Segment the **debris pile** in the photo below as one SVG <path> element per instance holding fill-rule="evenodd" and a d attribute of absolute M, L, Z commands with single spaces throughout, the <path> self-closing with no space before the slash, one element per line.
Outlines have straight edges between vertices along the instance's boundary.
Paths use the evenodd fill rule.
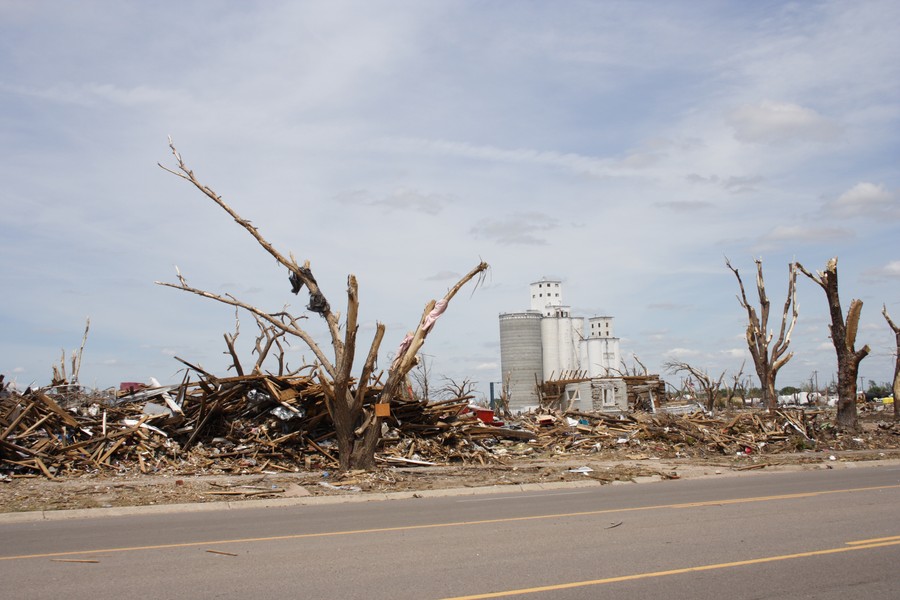
<path fill-rule="evenodd" d="M 312 377 L 252 375 L 228 378 L 207 377 L 184 385 L 135 390 L 133 386 L 114 400 L 97 395 L 49 390 L 28 390 L 24 394 L 10 393 L 0 399 L 0 468 L 38 472 L 48 477 L 102 469 L 133 470 L 149 473 L 176 467 L 182 472 L 214 469 L 221 472 L 280 471 L 336 465 L 334 430 L 321 389 Z M 392 416 L 386 419 L 386 436 L 398 439 L 402 433 L 413 432 L 429 435 L 447 428 L 446 422 L 467 406 L 466 402 L 431 404 L 399 400 L 392 403 Z"/>
<path fill-rule="evenodd" d="M 713 416 L 700 412 L 684 415 L 636 412 L 630 414 L 610 415 L 569 411 L 562 415 L 537 415 L 535 419 L 538 433 L 536 446 L 565 454 L 604 452 L 619 450 L 631 458 L 645 458 L 651 455 L 658 458 L 703 457 L 743 454 L 774 454 L 807 450 L 844 450 L 900 447 L 900 423 L 881 423 L 874 432 L 853 435 L 837 432 L 823 410 L 781 409 L 769 413 L 762 411 L 742 411 L 730 416 Z"/>
<path fill-rule="evenodd" d="M 250 375 L 219 379 L 206 373 L 199 381 L 147 389 L 130 388 L 112 397 L 53 389 L 6 393 L 0 400 L 0 471 L 19 473 L 38 473 L 50 478 L 81 473 L 124 472 L 192 474 L 286 472 L 337 467 L 334 428 L 320 387 L 313 376 Z M 769 454 L 815 449 L 897 448 L 900 441 L 900 427 L 889 422 L 872 433 L 855 435 L 837 434 L 821 410 L 779 410 L 771 412 L 742 412 L 721 419 L 699 412 L 683 416 L 637 412 L 619 415 L 544 410 L 523 415 L 505 427 L 483 422 L 471 411 L 466 397 L 436 403 L 394 397 L 382 426 L 383 440 L 375 459 L 381 464 L 415 466 L 455 463 L 468 464 L 504 463 L 516 457 L 598 454 L 613 457 L 700 457 L 742 454 Z M 372 403 L 379 390 L 374 387 L 367 402 Z"/>

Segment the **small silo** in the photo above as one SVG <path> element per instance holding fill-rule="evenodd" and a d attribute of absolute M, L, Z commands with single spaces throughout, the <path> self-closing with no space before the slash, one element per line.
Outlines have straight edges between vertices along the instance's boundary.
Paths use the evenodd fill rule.
<path fill-rule="evenodd" d="M 555 376 L 558 380 L 566 377 L 568 373 L 578 368 L 578 365 L 574 362 L 575 352 L 573 341 L 573 322 L 569 307 L 562 307 L 561 315 L 557 322 L 559 322 L 557 343 L 558 349 L 558 371 Z"/>
<path fill-rule="evenodd" d="M 501 376 L 505 385 L 508 381 L 509 405 L 510 410 L 517 411 L 540 404 L 535 387 L 537 381 L 542 381 L 543 364 L 541 338 L 541 328 L 542 314 L 537 311 L 525 311 L 527 312 L 504 313 L 499 316 L 501 353 Z"/>
<path fill-rule="evenodd" d="M 545 314 L 542 319 L 540 324 L 541 332 L 541 343 L 543 350 L 542 375 L 542 381 L 547 381 L 558 377 L 560 369 L 559 338 L 560 318 L 556 316 L 548 316 Z"/>
<path fill-rule="evenodd" d="M 573 354 L 572 359 L 573 368 L 581 369 L 582 359 L 582 342 L 584 338 L 584 333 L 585 319 L 582 317 L 572 317 L 572 338 L 571 345 Z"/>
<path fill-rule="evenodd" d="M 620 359 L 619 352 L 619 338 L 614 337 L 613 322 L 613 317 L 605 316 L 589 318 L 589 330 L 582 347 L 582 368 L 587 371 L 590 377 L 608 377 L 618 372 Z"/>

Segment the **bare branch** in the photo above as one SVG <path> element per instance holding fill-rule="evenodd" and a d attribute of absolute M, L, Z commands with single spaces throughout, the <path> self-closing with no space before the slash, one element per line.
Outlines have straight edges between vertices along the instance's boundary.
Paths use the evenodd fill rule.
<path fill-rule="evenodd" d="M 900 326 L 896 325 L 892 320 L 888 312 L 885 304 L 883 304 L 883 309 L 882 313 L 888 324 L 892 330 L 896 334 L 900 334 Z"/>
<path fill-rule="evenodd" d="M 235 331 L 233 335 L 226 332 L 224 337 L 228 351 L 232 359 L 233 366 L 238 376 L 243 376 L 244 372 L 235 347 L 235 343 L 240 333 L 239 328 L 240 324 L 238 314 L 238 309 L 235 307 Z"/>
<path fill-rule="evenodd" d="M 789 274 L 788 290 L 783 310 L 778 339 L 773 342 L 774 333 L 767 328 L 770 311 L 770 301 L 765 290 L 762 262 L 759 258 L 755 260 L 757 275 L 757 287 L 759 302 L 759 313 L 748 301 L 743 282 L 739 272 L 726 257 L 726 265 L 734 274 L 739 284 L 740 294 L 738 298 L 740 304 L 747 312 L 747 325 L 745 336 L 763 392 L 766 406 L 771 411 L 778 404 L 775 389 L 775 381 L 778 371 L 793 357 L 793 353 L 787 353 L 792 333 L 798 320 L 799 308 L 796 298 L 796 281 L 798 266 L 794 263 L 788 264 Z"/>
<path fill-rule="evenodd" d="M 305 331 L 292 325 L 279 321 L 275 317 L 284 313 L 271 315 L 247 303 L 240 301 L 229 295 L 223 296 L 192 287 L 157 281 L 156 284 L 188 292 L 232 306 L 241 308 L 272 324 L 277 329 L 298 337 L 306 343 L 329 375 L 334 375 L 334 367 L 309 334 Z"/>
<path fill-rule="evenodd" d="M 292 256 L 286 257 L 276 250 L 272 244 L 262 236 L 249 220 L 244 219 L 208 186 L 199 181 L 194 174 L 186 165 L 170 137 L 169 145 L 177 164 L 177 171 L 158 164 L 161 168 L 189 182 L 213 201 L 227 213 L 256 240 L 261 247 L 291 272 L 291 280 L 298 292 L 297 281 L 308 287 L 310 298 L 309 310 L 319 313 L 325 320 L 330 332 L 335 353 L 335 362 L 340 364 L 343 347 L 339 330 L 339 324 L 337 316 L 331 312 L 329 305 L 312 274 L 308 261 L 302 266 L 298 265 Z M 184 288 L 183 279 L 179 277 Z"/>

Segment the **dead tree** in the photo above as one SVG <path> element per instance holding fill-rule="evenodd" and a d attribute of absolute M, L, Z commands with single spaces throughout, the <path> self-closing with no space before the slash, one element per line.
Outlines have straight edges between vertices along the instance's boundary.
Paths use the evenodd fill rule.
<path fill-rule="evenodd" d="M 499 397 L 497 400 L 497 408 L 499 413 L 502 418 L 507 419 L 511 418 L 512 416 L 510 408 L 510 386 L 511 372 L 507 372 L 503 378 L 501 385 L 501 389 Z"/>
<path fill-rule="evenodd" d="M 836 425 L 842 429 L 854 431 L 858 428 L 858 423 L 856 402 L 857 398 L 856 382 L 858 374 L 859 364 L 870 352 L 868 344 L 856 351 L 855 344 L 863 302 L 858 299 L 852 299 L 845 321 L 841 306 L 838 285 L 837 256 L 827 262 L 824 272 L 819 270 L 815 275 L 811 273 L 800 264 L 796 263 L 799 270 L 824 290 L 829 306 L 831 321 L 830 329 L 832 341 L 836 351 L 838 376 L 837 389 L 838 395 Z"/>
<path fill-rule="evenodd" d="M 60 362 L 59 366 L 52 365 L 52 372 L 53 374 L 50 387 L 61 387 L 69 385 L 77 386 L 79 383 L 79 378 L 83 355 L 90 327 L 90 318 L 87 318 L 80 349 L 71 351 L 71 380 L 66 374 L 66 353 L 64 349 L 62 350 Z"/>
<path fill-rule="evenodd" d="M 387 412 L 365 404 L 371 392 L 375 393 L 375 404 L 389 404 L 416 363 L 416 357 L 438 318 L 446 309 L 450 301 L 465 284 L 486 272 L 488 265 L 482 261 L 458 281 L 441 299 L 427 304 L 416 329 L 404 338 L 388 370 L 386 380 L 380 391 L 370 389 L 376 380 L 373 376 L 385 326 L 379 322 L 354 389 L 351 375 L 357 346 L 359 300 L 356 276 L 349 274 L 347 281 L 347 304 L 342 323 L 339 313 L 335 313 L 319 286 L 308 261 L 300 265 L 292 254 L 286 257 L 274 248 L 249 221 L 243 218 L 209 187 L 201 182 L 187 166 L 170 139 L 170 147 L 176 162 L 176 169 L 170 169 L 160 164 L 161 168 L 189 182 L 214 202 L 252 236 L 263 249 L 288 271 L 292 294 L 298 294 L 305 286 L 309 295 L 308 310 L 319 315 L 325 322 L 331 338 L 332 356 L 328 356 L 308 332 L 300 326 L 300 318 L 285 311 L 271 314 L 229 295 L 220 295 L 189 286 L 179 271 L 179 283 L 157 283 L 246 310 L 281 333 L 298 338 L 311 350 L 318 363 L 316 372 L 335 430 L 341 470 L 374 468 L 374 451 L 381 437 L 381 418 Z"/>
<path fill-rule="evenodd" d="M 798 306 L 796 300 L 796 288 L 797 266 L 793 263 L 789 264 L 789 283 L 787 297 L 784 306 L 778 339 L 772 344 L 773 332 L 768 329 L 770 302 L 766 293 L 761 260 L 755 260 L 757 271 L 757 288 L 759 300 L 759 311 L 749 303 L 739 271 L 726 259 L 726 265 L 734 274 L 739 284 L 740 292 L 738 299 L 741 305 L 747 312 L 748 323 L 745 336 L 762 389 L 764 406 L 769 410 L 776 409 L 778 396 L 775 386 L 777 373 L 792 357 L 794 353 L 787 353 L 792 333 L 798 318 Z M 792 314 L 788 323 L 788 313 Z"/>
<path fill-rule="evenodd" d="M 714 378 L 704 371 L 685 362 L 679 361 L 669 361 L 662 366 L 668 372 L 674 374 L 687 374 L 689 379 L 696 381 L 700 387 L 705 398 L 705 408 L 712 413 L 715 409 L 715 403 L 721 389 L 725 374 L 724 370 L 718 378 Z"/>
<path fill-rule="evenodd" d="M 640 360 L 636 354 L 631 355 L 635 363 L 630 368 L 623 359 L 619 360 L 622 367 L 622 370 L 610 368 L 609 371 L 616 371 L 617 374 L 621 376 L 645 376 L 649 374 L 647 367 Z"/>
<path fill-rule="evenodd" d="M 430 400 L 430 386 L 432 365 L 428 361 L 427 356 L 423 354 L 417 365 L 409 374 L 409 378 L 414 385 L 414 390 L 410 390 L 410 395 L 418 398 L 424 401 Z"/>
<path fill-rule="evenodd" d="M 477 382 L 473 381 L 468 378 L 464 378 L 459 381 L 446 376 L 442 376 L 443 385 L 439 388 L 438 393 L 443 397 L 447 399 L 469 399 L 474 398 L 474 393 L 477 387 Z"/>
<path fill-rule="evenodd" d="M 883 315 L 894 333 L 896 342 L 895 367 L 892 388 L 892 393 L 894 400 L 893 404 L 894 420 L 900 420 L 900 327 L 893 322 L 887 310 L 886 305 L 883 305 Z"/>
<path fill-rule="evenodd" d="M 726 405 L 728 409 L 732 409 L 734 397 L 740 389 L 742 395 L 742 405 L 745 386 L 741 385 L 745 363 L 742 362 L 741 367 L 737 374 L 732 374 L 732 384 L 730 387 L 726 385 Z"/>

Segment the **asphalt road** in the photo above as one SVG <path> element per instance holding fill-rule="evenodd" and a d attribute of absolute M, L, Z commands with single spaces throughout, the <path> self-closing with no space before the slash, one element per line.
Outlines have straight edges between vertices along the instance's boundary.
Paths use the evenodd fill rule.
<path fill-rule="evenodd" d="M 900 598 L 900 466 L 876 466 L 850 469 L 768 474 L 536 492 L 429 498 L 362 503 L 9 523 L 0 523 L 0 598 L 128 599 L 133 598 L 305 598 L 572 598 L 761 599 L 765 598 L 870 599 Z"/>

